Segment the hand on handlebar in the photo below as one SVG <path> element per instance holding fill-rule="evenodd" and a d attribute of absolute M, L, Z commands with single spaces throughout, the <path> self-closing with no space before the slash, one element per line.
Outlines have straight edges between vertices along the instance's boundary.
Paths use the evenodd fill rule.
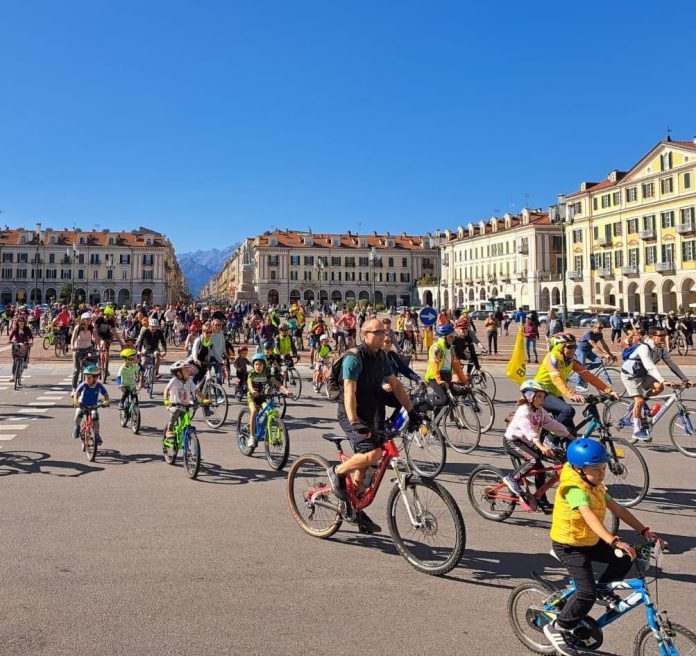
<path fill-rule="evenodd" d="M 578 403 L 583 404 L 587 401 L 586 400 L 584 396 L 580 394 L 573 394 L 575 395 L 571 396 L 571 401 Z"/>
<path fill-rule="evenodd" d="M 608 394 L 615 400 L 620 400 L 620 396 L 616 391 L 612 391 Z"/>
<path fill-rule="evenodd" d="M 667 546 L 669 544 L 665 540 L 658 535 L 651 531 L 649 527 L 645 527 L 640 534 L 646 539 L 658 543 L 663 547 Z"/>
<path fill-rule="evenodd" d="M 171 405 L 171 401 L 168 399 L 163 399 L 165 400 L 163 402 L 165 406 L 169 407 Z"/>
<path fill-rule="evenodd" d="M 102 403 L 102 407 L 106 408 L 110 406 L 110 401 L 108 400 L 104 400 Z"/>
<path fill-rule="evenodd" d="M 556 452 L 554 448 L 543 444 L 542 445 L 539 449 L 544 456 L 549 457 L 554 457 Z"/>
<path fill-rule="evenodd" d="M 627 543 L 617 536 L 615 536 L 612 541 L 610 545 L 614 550 L 616 557 L 622 557 L 626 555 L 630 558 L 631 562 L 635 560 L 637 555 L 634 547 Z"/>

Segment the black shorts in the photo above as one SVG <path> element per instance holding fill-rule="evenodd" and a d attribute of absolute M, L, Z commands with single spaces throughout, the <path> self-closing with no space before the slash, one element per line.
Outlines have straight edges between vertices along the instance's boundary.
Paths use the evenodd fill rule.
<path fill-rule="evenodd" d="M 356 432 L 347 417 L 339 412 L 338 421 L 341 428 L 350 442 L 355 453 L 367 453 L 381 447 L 382 443 L 382 439 L 377 439 L 371 436 L 367 437 L 363 434 Z"/>

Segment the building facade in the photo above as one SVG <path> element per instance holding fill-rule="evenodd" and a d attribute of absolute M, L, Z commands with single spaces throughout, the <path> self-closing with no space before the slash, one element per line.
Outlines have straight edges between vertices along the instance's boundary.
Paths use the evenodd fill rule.
<path fill-rule="evenodd" d="M 387 306 L 419 304 L 417 281 L 425 276 L 435 276 L 437 253 L 432 237 L 384 234 L 318 233 L 283 230 L 275 230 L 244 241 L 230 259 L 223 270 L 212 279 L 201 292 L 201 298 L 230 301 L 239 299 L 244 281 L 244 275 L 251 276 L 254 293 L 258 302 L 285 305 L 297 301 L 335 303 L 364 301 Z"/>
<path fill-rule="evenodd" d="M 185 281 L 176 259 L 172 244 L 164 235 L 143 227 L 131 232 L 94 231 L 42 229 L 38 223 L 35 229 L 6 229 L 0 231 L 0 303 L 49 303 L 61 301 L 95 305 L 108 302 L 129 306 L 136 303 L 160 304 L 173 303 L 188 294 Z"/>
<path fill-rule="evenodd" d="M 696 152 L 696 141 L 673 141 L 669 138 L 660 142 L 627 172 L 614 170 L 600 183 L 582 183 L 579 190 L 565 197 L 566 212 L 570 222 L 566 224 L 569 302 L 570 307 L 595 306 L 616 307 L 624 311 L 661 312 L 685 310 L 696 301 Z"/>

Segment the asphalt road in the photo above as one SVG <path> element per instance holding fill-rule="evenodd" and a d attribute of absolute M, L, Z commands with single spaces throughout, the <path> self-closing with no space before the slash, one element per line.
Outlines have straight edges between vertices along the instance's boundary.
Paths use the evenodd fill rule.
<path fill-rule="evenodd" d="M 460 566 L 443 579 L 417 573 L 396 551 L 387 532 L 385 509 L 389 483 L 384 483 L 369 514 L 384 528 L 379 535 L 365 536 L 346 524 L 331 540 L 318 540 L 305 535 L 293 521 L 285 496 L 285 472 L 272 472 L 262 455 L 246 458 L 238 450 L 231 422 L 218 432 L 197 421 L 204 460 L 198 480 L 188 481 L 181 465 L 167 466 L 161 457 L 160 436 L 166 417 L 159 382 L 155 403 L 142 402 L 144 431 L 139 437 L 120 427 L 116 408 L 101 410 L 104 442 L 95 462 L 89 464 L 70 434 L 72 424 L 67 365 L 37 361 L 27 372 L 26 387 L 17 393 L 8 387 L 8 366 L 0 367 L 0 485 L 4 507 L 0 544 L 3 560 L 0 654 L 42 655 L 325 654 L 473 654 L 502 655 L 526 653 L 509 628 L 506 605 L 510 591 L 535 568 L 557 579 L 561 572 L 549 555 L 548 518 L 517 512 L 503 524 L 485 521 L 472 510 L 466 496 L 466 477 L 473 467 L 486 461 L 506 469 L 510 464 L 500 451 L 502 420 L 514 403 L 515 388 L 508 380 L 499 379 L 496 426 L 474 453 L 462 457 L 450 451 L 442 481 L 459 502 L 466 524 L 467 548 Z M 643 520 L 671 542 L 658 600 L 674 620 L 696 629 L 696 558 L 696 493 L 693 480 L 696 461 L 680 455 L 669 446 L 664 419 L 654 445 L 643 449 L 653 477 L 649 496 L 636 510 Z M 320 437 L 335 430 L 335 406 L 312 393 L 287 409 L 292 456 L 312 451 L 333 459 L 334 447 Z M 606 631 L 602 654 L 630 654 L 634 636 L 646 616 L 640 608 Z M 233 401 L 229 416 L 234 419 L 241 406 Z M 309 371 L 303 369 L 307 391 Z"/>

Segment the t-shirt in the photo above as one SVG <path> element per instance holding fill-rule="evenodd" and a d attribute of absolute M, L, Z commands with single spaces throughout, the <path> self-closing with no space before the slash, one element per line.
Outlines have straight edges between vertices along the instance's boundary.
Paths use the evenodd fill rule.
<path fill-rule="evenodd" d="M 108 397 L 108 393 L 106 389 L 102 384 L 98 382 L 93 386 L 88 385 L 85 381 L 78 386 L 76 392 L 76 396 L 80 404 L 86 406 L 96 406 L 98 402 L 100 393 L 103 396 Z"/>
<path fill-rule="evenodd" d="M 348 353 L 343 359 L 342 368 L 342 376 L 344 380 L 350 380 L 357 381 L 362 370 L 362 365 L 360 359 L 352 353 Z M 384 375 L 384 379 L 394 374 L 393 369 L 387 358 L 384 358 L 384 365 L 383 369 Z"/>
<path fill-rule="evenodd" d="M 169 382 L 166 388 L 169 392 L 168 399 L 174 404 L 190 404 L 196 396 L 196 386 L 191 377 L 184 381 L 174 377 Z"/>
<path fill-rule="evenodd" d="M 590 506 L 590 502 L 589 495 L 579 487 L 570 487 L 566 493 L 565 498 L 569 506 L 573 510 L 577 510 L 581 505 Z M 611 501 L 611 496 L 605 491 L 605 501 L 607 502 Z"/>
<path fill-rule="evenodd" d="M 597 343 L 601 341 L 603 337 L 601 333 L 596 334 L 591 331 L 587 331 L 582 337 L 578 345 L 578 351 L 588 354 L 592 352 L 592 350 Z"/>
<path fill-rule="evenodd" d="M 141 367 L 137 364 L 130 365 L 128 364 L 122 364 L 118 372 L 118 377 L 120 377 L 122 386 L 128 389 L 134 389 L 136 386 L 137 376 Z"/>

